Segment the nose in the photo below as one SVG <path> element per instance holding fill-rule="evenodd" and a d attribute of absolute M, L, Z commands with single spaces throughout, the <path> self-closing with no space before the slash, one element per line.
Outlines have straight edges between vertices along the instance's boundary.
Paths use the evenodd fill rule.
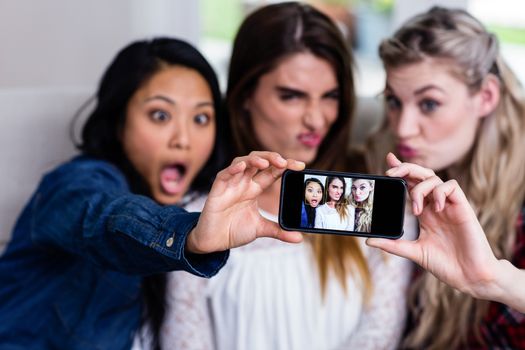
<path fill-rule="evenodd" d="M 190 147 L 190 133 L 189 126 L 185 123 L 181 121 L 173 124 L 169 144 L 169 148 L 174 148 L 180 150 L 188 150 Z"/>
<path fill-rule="evenodd" d="M 304 114 L 304 123 L 310 130 L 314 131 L 321 130 L 324 126 L 326 122 L 324 114 L 322 110 L 320 102 L 316 100 L 310 100 L 307 105 Z"/>
<path fill-rule="evenodd" d="M 393 128 L 393 130 L 397 137 L 401 139 L 406 139 L 414 136 L 418 134 L 419 130 L 418 119 L 417 112 L 409 107 L 403 107 L 391 121 Z"/>

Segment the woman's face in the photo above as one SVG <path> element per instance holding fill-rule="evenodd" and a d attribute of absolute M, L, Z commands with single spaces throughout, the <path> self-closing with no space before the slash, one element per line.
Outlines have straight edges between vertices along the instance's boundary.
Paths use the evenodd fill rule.
<path fill-rule="evenodd" d="M 332 180 L 328 186 L 328 194 L 329 200 L 337 202 L 341 197 L 344 190 L 345 185 L 341 180 L 336 178 L 337 179 Z"/>
<path fill-rule="evenodd" d="M 362 179 L 358 179 L 353 181 L 351 189 L 353 198 L 357 202 L 362 202 L 366 200 L 369 196 L 373 188 L 372 189 L 371 183 L 367 180 Z"/>
<path fill-rule="evenodd" d="M 163 204 L 176 204 L 188 190 L 192 181 L 204 165 L 211 154 L 215 140 L 215 113 L 211 91 L 207 82 L 196 70 L 181 66 L 171 66 L 157 72 L 136 91 L 128 103 L 126 119 L 121 136 L 122 145 L 126 155 L 136 170 L 147 183 L 154 199 Z"/>
<path fill-rule="evenodd" d="M 310 205 L 312 207 L 317 207 L 321 201 L 323 195 L 321 185 L 317 183 L 312 181 L 313 182 L 308 182 L 305 189 L 305 199 L 306 203 Z"/>
<path fill-rule="evenodd" d="M 397 139 L 397 152 L 402 160 L 422 165 L 437 171 L 444 169 L 463 159 L 472 147 L 476 137 L 476 132 L 481 120 L 485 115 L 482 94 L 469 92 L 467 85 L 458 79 L 452 72 L 453 65 L 447 61 L 427 58 L 421 62 L 410 64 L 397 68 L 387 69 L 387 79 L 385 91 L 386 112 L 391 128 Z"/>
<path fill-rule="evenodd" d="M 254 129 L 255 136 L 265 150 L 278 152 L 286 158 L 291 158 L 309 163 L 315 159 L 320 145 L 337 117 L 339 104 L 339 88 L 334 69 L 327 61 L 305 52 L 291 55 L 280 62 L 274 70 L 261 76 L 252 96 L 245 101 L 245 108 L 249 111 Z"/>

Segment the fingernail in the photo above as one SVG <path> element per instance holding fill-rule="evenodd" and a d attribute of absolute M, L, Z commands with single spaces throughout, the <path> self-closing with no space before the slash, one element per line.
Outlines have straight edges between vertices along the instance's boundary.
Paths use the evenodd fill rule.
<path fill-rule="evenodd" d="M 413 201 L 412 205 L 413 213 L 416 214 L 418 213 L 418 207 L 416 201 Z"/>

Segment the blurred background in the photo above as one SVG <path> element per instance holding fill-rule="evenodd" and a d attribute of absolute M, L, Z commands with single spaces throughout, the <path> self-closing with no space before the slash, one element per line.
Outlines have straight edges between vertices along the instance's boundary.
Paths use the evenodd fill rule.
<path fill-rule="evenodd" d="M 69 136 L 70 122 L 78 109 L 94 92 L 100 76 L 117 51 L 132 40 L 164 35 L 183 38 L 197 46 L 217 70 L 223 90 L 226 84 L 227 69 L 232 40 L 242 19 L 257 7 L 278 1 L 259 0 L 53 0 L 0 0 L 0 181 L 1 185 L 0 216 L 0 251 L 7 240 L 15 218 L 34 189 L 42 173 L 70 157 L 76 152 Z M 377 47 L 381 39 L 392 33 L 405 19 L 434 5 L 465 8 L 487 25 L 501 39 L 503 56 L 524 83 L 525 76 L 525 1 L 503 0 L 311 0 L 310 2 L 335 20 L 354 49 L 356 60 L 356 78 L 358 97 L 358 112 L 352 140 L 362 141 L 368 132 L 381 118 L 382 104 L 377 96 L 383 89 L 384 73 L 377 57 Z"/>
<path fill-rule="evenodd" d="M 240 23 L 247 14 L 259 6 L 279 1 L 261 0 L 95 0 L 87 1 L 55 0 L 37 1 L 0 0 L 0 41 L 2 45 L 0 57 L 0 89 L 38 88 L 45 87 L 51 88 L 64 87 L 93 90 L 101 73 L 118 49 L 134 39 L 162 35 L 168 35 L 184 38 L 198 46 L 213 64 L 220 76 L 224 87 L 232 39 Z M 355 49 L 358 68 L 358 91 L 360 95 L 375 95 L 382 89 L 383 74 L 376 55 L 378 42 L 393 31 L 407 18 L 436 4 L 453 7 L 465 8 L 485 23 L 501 39 L 504 56 L 523 81 L 525 75 L 525 46 L 525 2 L 510 0 L 443 0 L 439 1 L 421 0 L 310 0 L 310 2 L 335 19 Z"/>

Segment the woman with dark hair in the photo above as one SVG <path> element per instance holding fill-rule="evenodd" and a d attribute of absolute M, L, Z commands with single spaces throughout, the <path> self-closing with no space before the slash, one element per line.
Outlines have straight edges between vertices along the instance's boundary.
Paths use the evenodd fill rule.
<path fill-rule="evenodd" d="M 305 243 L 299 245 L 275 244 L 266 240 L 232 252 L 232 257 L 226 269 L 210 280 L 199 279 L 182 272 L 170 273 L 168 302 L 171 307 L 163 332 L 166 337 L 165 345 L 178 349 L 197 348 L 238 349 L 274 349 L 395 348 L 404 322 L 404 288 L 410 269 L 407 261 L 397 258 L 385 259 L 380 251 L 366 248 L 362 239 L 347 236 L 325 235 L 309 235 Z M 330 19 L 309 5 L 297 2 L 287 2 L 262 7 L 247 17 L 241 25 L 234 42 L 230 66 L 226 101 L 233 141 L 232 156 L 256 150 L 275 151 L 286 157 L 303 161 L 313 168 L 358 172 L 364 170 L 348 166 L 363 164 L 362 160 L 349 159 L 347 152 L 355 97 L 350 49 L 338 29 Z M 281 183 L 277 182 L 258 197 L 256 205 L 263 216 L 277 222 Z M 190 319 L 179 315 L 192 315 Z"/>
<path fill-rule="evenodd" d="M 162 320 L 164 285 L 162 278 L 153 274 L 182 269 L 199 276 L 210 277 L 225 264 L 229 248 L 252 242 L 257 236 L 272 236 L 291 242 L 300 241 L 300 234 L 282 232 L 277 225 L 262 218 L 256 210 L 255 198 L 287 168 L 302 169 L 301 164 L 285 160 L 273 152 L 255 152 L 249 156 L 236 158 L 228 168 L 220 172 L 211 187 L 211 180 L 222 160 L 214 141 L 222 138 L 223 122 L 219 112 L 220 96 L 216 77 L 210 66 L 195 48 L 180 40 L 161 38 L 135 42 L 122 49 L 103 75 L 95 100 L 96 105 L 82 130 L 81 154 L 47 174 L 17 221 L 10 243 L 0 261 L 0 343 L 2 348 L 77 349 L 130 349 L 135 338 L 137 347 L 158 348 L 158 330 Z M 187 212 L 172 204 L 180 203 L 187 190 L 211 192 L 202 215 Z M 152 343 L 141 343 L 137 337 L 141 319 Z"/>
<path fill-rule="evenodd" d="M 354 231 L 355 208 L 349 204 L 346 194 L 346 188 L 347 186 L 344 177 L 338 176 L 329 176 L 326 180 L 325 193 L 326 203 L 318 209 L 318 219 L 316 222 L 316 228 L 339 230 L 350 231 Z"/>
<path fill-rule="evenodd" d="M 309 178 L 304 181 L 303 199 L 301 211 L 301 228 L 314 228 L 316 219 L 316 210 L 318 206 L 324 204 L 324 187 L 319 179 L 315 178 Z"/>

